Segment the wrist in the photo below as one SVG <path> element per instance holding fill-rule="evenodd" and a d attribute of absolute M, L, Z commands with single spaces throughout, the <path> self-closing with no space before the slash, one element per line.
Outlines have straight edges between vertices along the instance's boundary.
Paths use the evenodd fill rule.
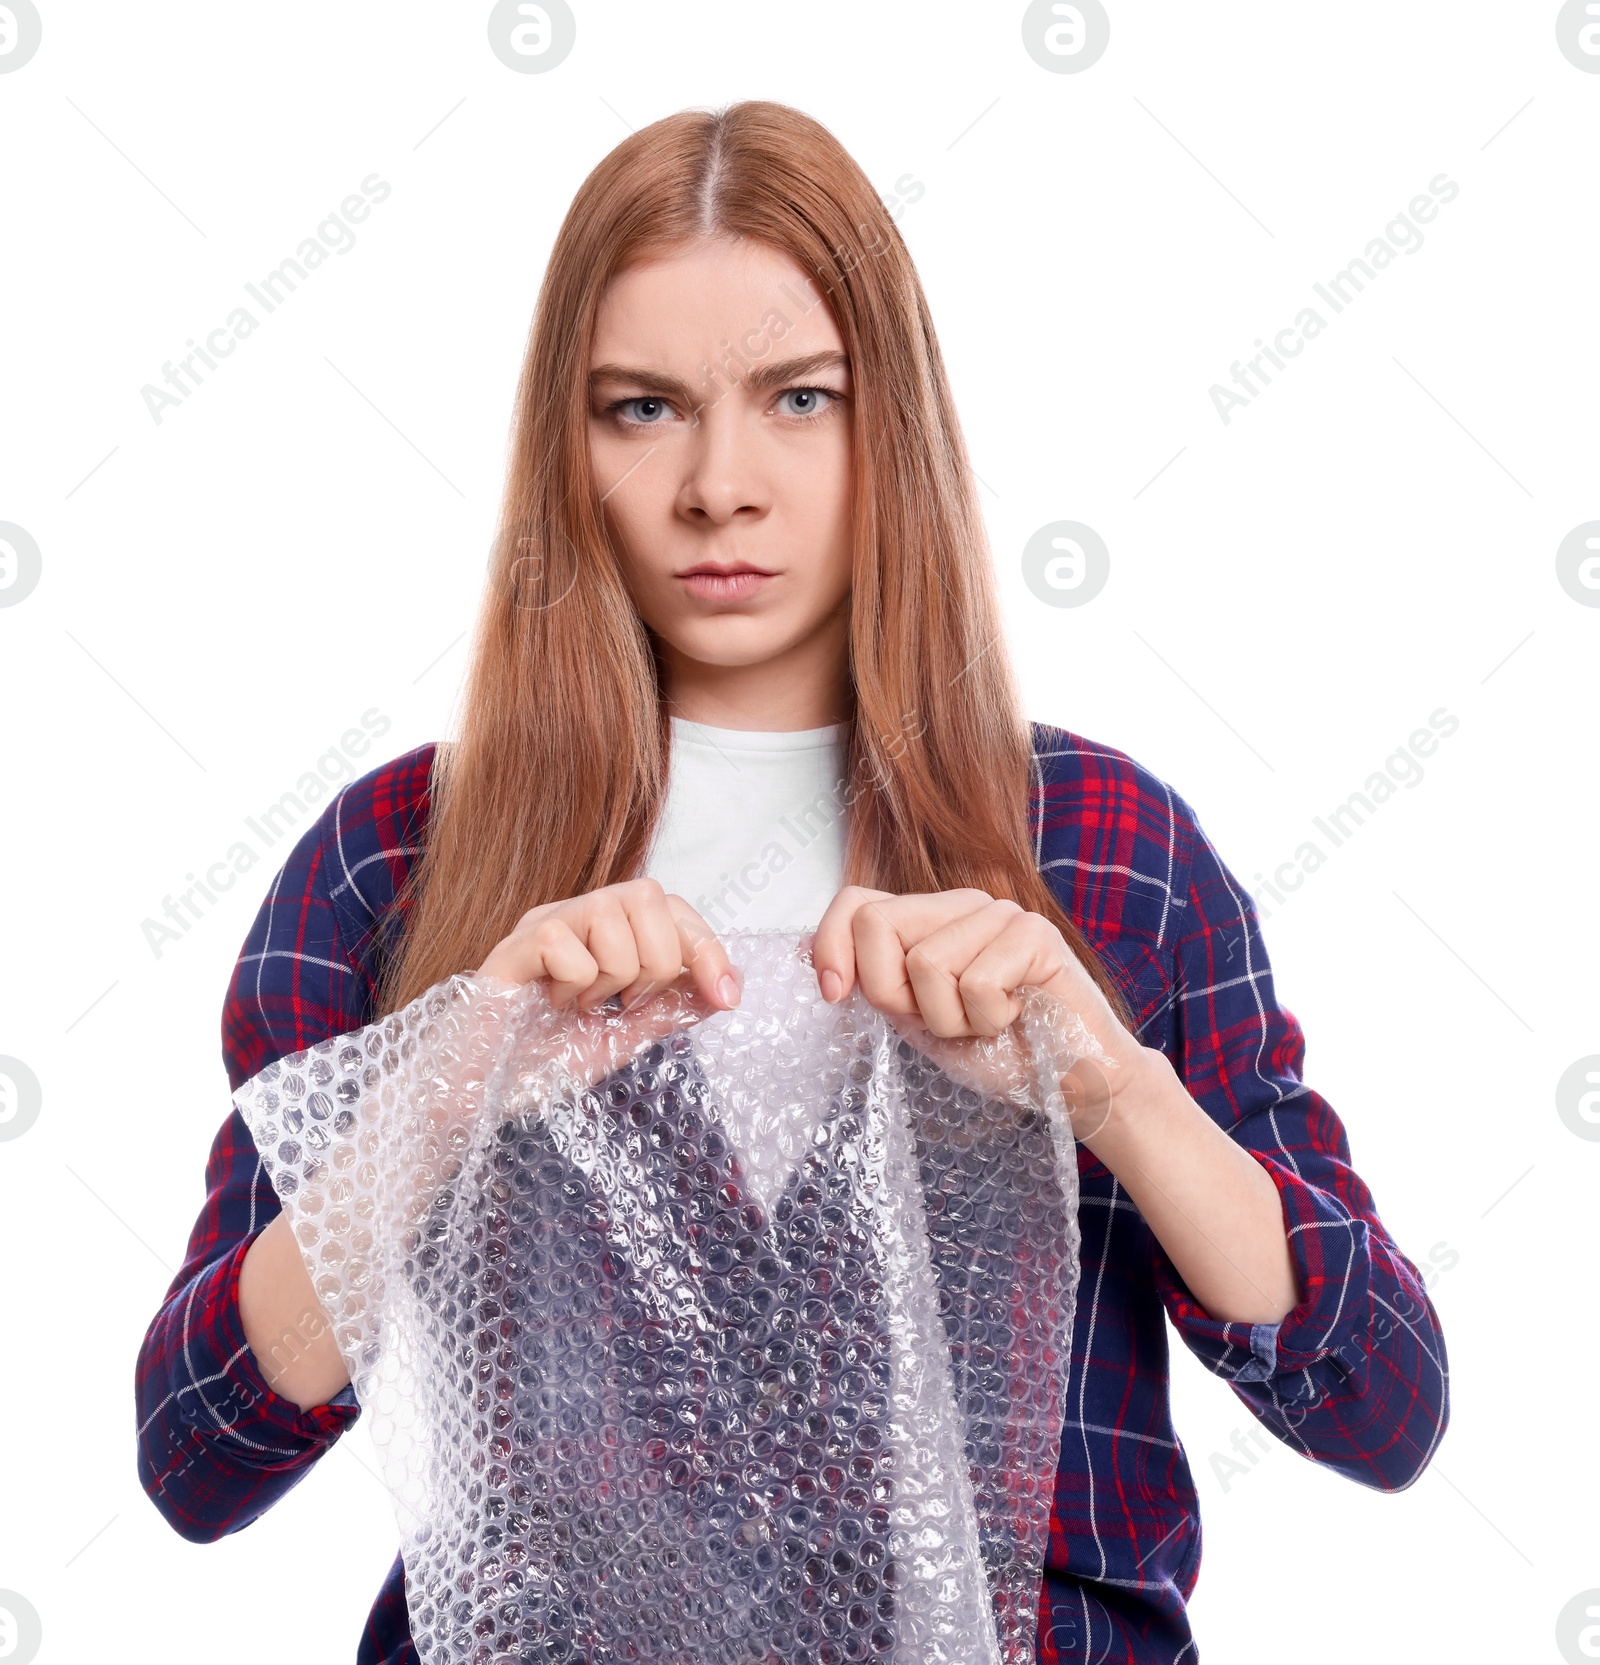
<path fill-rule="evenodd" d="M 1071 1092 L 1072 1077 L 1063 1080 L 1063 1091 L 1070 1108 L 1075 1138 L 1115 1173 L 1120 1159 L 1132 1154 L 1157 1134 L 1160 1125 L 1169 1121 L 1179 1100 L 1191 1103 L 1168 1056 L 1158 1048 L 1141 1047 L 1119 1059 L 1109 1072 L 1089 1066 L 1102 1090 L 1098 1093 Z"/>

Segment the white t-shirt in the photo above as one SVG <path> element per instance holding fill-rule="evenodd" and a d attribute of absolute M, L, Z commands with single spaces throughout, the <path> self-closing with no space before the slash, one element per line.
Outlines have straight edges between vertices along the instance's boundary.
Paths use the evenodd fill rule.
<path fill-rule="evenodd" d="M 847 807 L 845 803 L 846 724 L 800 731 L 731 730 L 672 717 L 668 792 L 644 872 L 690 903 L 718 935 L 737 929 L 813 930 L 842 884 Z M 755 1102 L 736 1099 L 719 1110 L 742 1163 L 745 1184 L 769 1212 L 784 1189 L 823 1105 L 794 1106 L 787 1118 L 754 1120 Z"/>
<path fill-rule="evenodd" d="M 845 804 L 846 724 L 799 731 L 736 731 L 673 717 L 671 721 L 671 755 L 667 796 L 644 872 L 683 897 L 715 932 L 751 928 L 813 930 L 842 884 L 847 810 Z"/>

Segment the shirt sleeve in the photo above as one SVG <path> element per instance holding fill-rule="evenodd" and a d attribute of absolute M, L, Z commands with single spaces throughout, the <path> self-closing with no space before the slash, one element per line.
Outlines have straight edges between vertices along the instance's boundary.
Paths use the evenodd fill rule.
<path fill-rule="evenodd" d="M 281 1209 L 247 1126 L 235 1107 L 215 1137 L 206 1171 L 206 1196 L 191 1233 L 184 1261 L 143 1339 L 136 1363 L 137 1469 L 142 1487 L 171 1526 L 189 1541 L 211 1542 L 248 1524 L 296 1484 L 360 1412 L 348 1385 L 327 1404 L 305 1410 L 273 1391 L 244 1335 L 238 1304 L 238 1275 L 250 1245 Z M 241 950 L 223 1005 L 223 1056 L 234 1089 L 272 1060 L 367 1022 L 371 987 L 347 955 L 329 893 L 320 821 L 302 835 L 273 883 Z M 327 1319 L 318 1306 L 272 1350 L 287 1360 Z"/>
<path fill-rule="evenodd" d="M 1254 905 L 1195 821 L 1195 846 L 1173 973 L 1175 1065 L 1192 1098 L 1263 1165 L 1278 1191 L 1301 1302 L 1275 1325 L 1215 1320 L 1196 1301 L 1153 1236 L 1156 1282 L 1171 1321 L 1192 1353 L 1231 1386 L 1256 1417 L 1301 1454 L 1377 1489 L 1400 1490 L 1421 1475 L 1448 1420 L 1448 1368 L 1441 1327 L 1418 1270 L 1386 1232 L 1367 1187 L 1353 1167 L 1345 1128 L 1328 1102 L 1301 1079 L 1306 1040 L 1297 1019 L 1278 1003 Z"/>

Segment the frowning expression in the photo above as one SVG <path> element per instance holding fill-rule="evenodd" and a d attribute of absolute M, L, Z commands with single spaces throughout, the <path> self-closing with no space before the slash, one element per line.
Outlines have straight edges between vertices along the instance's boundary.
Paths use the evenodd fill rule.
<path fill-rule="evenodd" d="M 851 582 L 852 371 L 830 310 L 801 267 L 783 252 L 747 239 L 698 242 L 617 274 L 601 300 L 590 366 L 589 432 L 593 464 L 607 524 L 637 610 L 669 654 L 711 666 L 747 666 L 783 654 L 822 630 L 840 628 Z"/>

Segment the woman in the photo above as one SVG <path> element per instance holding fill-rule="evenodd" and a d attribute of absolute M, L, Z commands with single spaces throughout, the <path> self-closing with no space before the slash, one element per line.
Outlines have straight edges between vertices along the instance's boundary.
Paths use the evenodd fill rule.
<path fill-rule="evenodd" d="M 1165 1311 L 1188 1346 L 1289 1446 L 1366 1484 L 1394 1491 L 1418 1477 L 1447 1420 L 1444 1343 L 1419 1275 L 1382 1228 L 1333 1110 L 1299 1079 L 1303 1034 L 1276 998 L 1253 907 L 1179 795 L 1122 753 L 1020 717 L 962 438 L 921 287 L 891 219 L 861 172 L 828 132 L 791 108 L 761 102 L 668 117 L 622 143 L 582 185 L 553 248 L 520 384 L 512 467 L 457 742 L 418 748 L 349 785 L 295 847 L 244 945 L 224 1012 L 225 1054 L 234 1088 L 276 1058 L 391 1011 L 457 970 L 549 983 L 559 1002 L 636 1001 L 681 976 L 715 1009 L 739 1003 L 739 977 L 716 933 L 734 926 L 815 927 L 814 966 L 828 1000 L 851 992 L 942 1037 L 994 1034 L 1017 1015 L 1019 986 L 1041 984 L 1080 1012 L 1113 1064 L 1103 1077 L 1068 1082 L 1079 1147 L 1082 1268 L 1070 1386 L 1038 1631 L 1041 1660 L 1173 1661 L 1198 1657 L 1184 1617 L 1201 1550 L 1195 1490 L 1168 1416 Z M 245 1525 L 292 1486 L 358 1414 L 344 1365 L 238 1111 L 219 1132 L 189 1253 L 145 1339 L 138 1368 L 141 1482 L 177 1531 L 205 1542 Z M 398 1559 L 357 1651 L 370 1664 L 414 1659 Z"/>

